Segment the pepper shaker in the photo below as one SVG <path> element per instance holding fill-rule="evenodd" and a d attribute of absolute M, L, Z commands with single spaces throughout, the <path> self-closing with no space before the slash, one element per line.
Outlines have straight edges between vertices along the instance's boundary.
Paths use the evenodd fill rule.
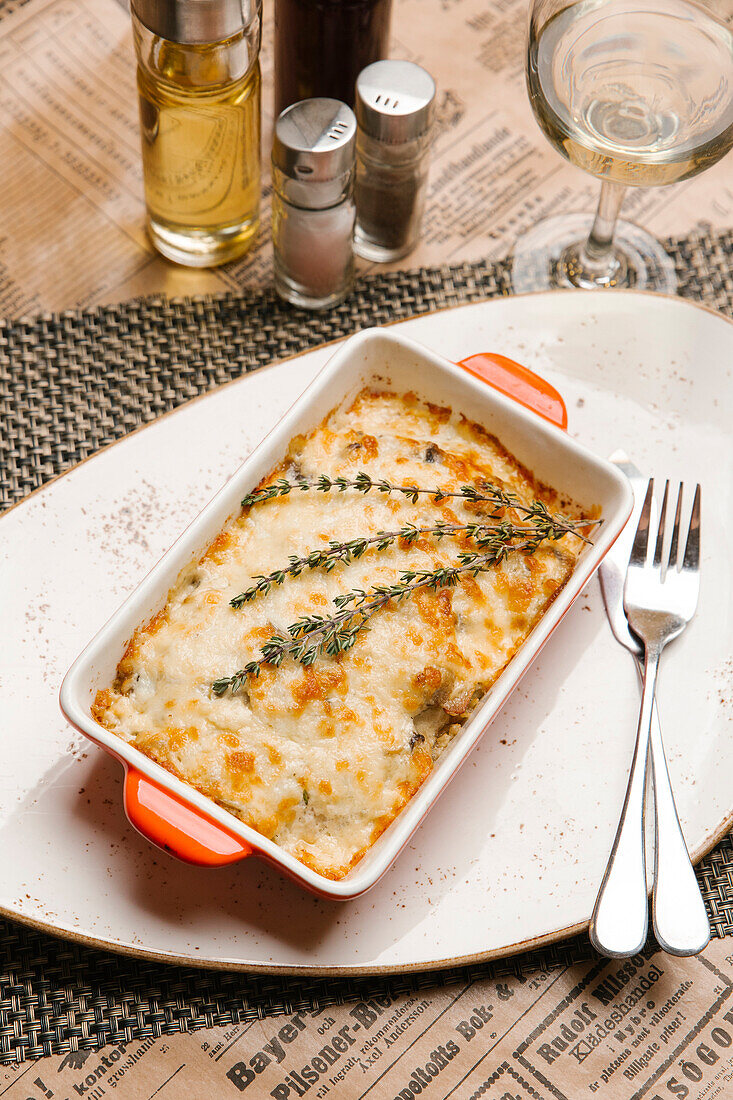
<path fill-rule="evenodd" d="M 380 262 L 389 262 L 407 255 L 418 242 L 425 198 L 436 89 L 433 79 L 423 68 L 411 62 L 388 60 L 376 62 L 364 69 L 358 77 L 356 87 L 357 146 L 356 197 L 357 215 L 354 249 L 363 258 Z"/>
<path fill-rule="evenodd" d="M 324 309 L 339 303 L 352 287 L 354 273 L 353 232 L 355 216 L 353 185 L 356 121 L 352 110 L 340 101 L 326 98 L 303 100 L 286 109 L 276 121 L 272 155 L 273 194 L 272 199 L 272 228 L 275 286 L 280 296 L 294 305 L 314 309 Z"/>

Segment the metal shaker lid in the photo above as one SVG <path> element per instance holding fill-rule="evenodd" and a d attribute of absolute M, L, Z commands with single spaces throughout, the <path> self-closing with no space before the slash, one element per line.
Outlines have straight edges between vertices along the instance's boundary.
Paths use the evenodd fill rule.
<path fill-rule="evenodd" d="M 323 182 L 337 179 L 352 172 L 354 161 L 356 120 L 350 108 L 338 100 L 327 98 L 312 98 L 293 104 L 281 113 L 275 125 L 272 157 L 274 166 L 291 179 L 313 182 Z"/>
<path fill-rule="evenodd" d="M 339 202 L 350 192 L 355 158 L 356 119 L 348 106 L 337 100 L 326 98 L 312 98 L 293 104 L 281 113 L 275 125 L 272 154 L 273 182 L 276 189 L 290 202 L 307 209 L 324 209 Z"/>
<path fill-rule="evenodd" d="M 412 62 L 396 60 L 382 60 L 369 65 L 359 74 L 356 84 L 356 115 L 359 127 L 371 137 L 389 143 L 398 144 L 416 139 L 430 129 L 433 120 L 436 89 L 434 80 L 426 70 Z"/>
<path fill-rule="evenodd" d="M 204 44 L 222 41 L 250 27 L 259 17 L 262 0 L 132 0 L 132 9 L 140 21 L 154 34 L 170 41 L 185 44 Z"/>

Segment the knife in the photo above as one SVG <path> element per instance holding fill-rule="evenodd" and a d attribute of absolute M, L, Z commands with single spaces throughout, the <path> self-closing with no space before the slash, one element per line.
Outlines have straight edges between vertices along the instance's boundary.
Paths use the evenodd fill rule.
<path fill-rule="evenodd" d="M 689 856 L 676 809 L 662 739 L 657 708 L 655 702 L 651 728 L 650 747 L 655 815 L 655 854 L 653 900 L 653 928 L 660 946 L 668 953 L 680 956 L 696 955 L 709 942 L 711 931 L 705 906 Z M 595 905 L 590 927 L 590 938 L 597 950 L 613 957 L 625 957 L 635 954 L 645 942 L 648 928 L 648 906 L 644 851 L 644 816 L 640 822 L 627 815 L 628 800 L 627 796 L 607 869 Z M 610 459 L 629 479 L 634 495 L 634 507 L 627 525 L 605 557 L 599 569 L 602 596 L 611 628 L 618 642 L 633 654 L 640 683 L 643 671 L 643 646 L 629 629 L 623 606 L 625 578 L 634 537 L 648 482 L 623 451 L 618 451 Z M 641 858 L 626 860 L 626 853 L 640 846 Z"/>

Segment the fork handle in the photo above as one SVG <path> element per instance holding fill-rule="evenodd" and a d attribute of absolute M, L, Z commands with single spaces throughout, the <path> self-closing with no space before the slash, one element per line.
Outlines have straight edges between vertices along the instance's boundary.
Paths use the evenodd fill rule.
<path fill-rule="evenodd" d="M 648 907 L 645 848 L 645 803 L 648 750 L 656 681 L 661 647 L 647 646 L 644 666 L 643 687 L 636 742 L 625 799 L 611 854 L 596 901 L 589 929 L 591 942 L 600 953 L 613 957 L 629 957 L 638 953 L 646 942 L 648 927 Z"/>
<path fill-rule="evenodd" d="M 653 905 L 653 924 L 656 937 L 663 950 L 677 956 L 694 955 L 703 949 L 710 940 L 711 932 L 706 909 L 689 855 L 676 808 L 656 709 L 652 724 L 650 745 L 655 806 L 655 871 Z"/>

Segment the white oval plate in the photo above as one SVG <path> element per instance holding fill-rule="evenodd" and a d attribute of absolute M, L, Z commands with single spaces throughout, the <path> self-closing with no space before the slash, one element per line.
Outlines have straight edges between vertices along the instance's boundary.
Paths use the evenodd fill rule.
<path fill-rule="evenodd" d="M 256 860 L 214 871 L 182 865 L 147 844 L 127 823 L 121 805 L 121 770 L 67 727 L 56 705 L 60 679 L 78 651 L 323 365 L 333 349 L 327 347 L 245 378 L 194 401 L 87 461 L 7 513 L 0 524 L 0 696 L 3 716 L 0 753 L 0 912 L 56 933 L 117 950 L 171 961 L 264 971 L 347 973 L 424 969 L 492 957 L 558 939 L 586 925 L 616 826 L 635 732 L 638 691 L 631 657 L 614 642 L 605 620 L 597 581 L 580 597 L 512 698 L 391 871 L 362 899 L 341 904 L 315 899 Z M 509 355 L 549 378 L 566 398 L 570 432 L 601 455 L 623 447 L 643 471 L 703 485 L 703 564 L 699 614 L 664 658 L 659 689 L 662 725 L 683 826 L 695 858 L 708 851 L 732 821 L 733 585 L 729 562 L 732 517 L 733 326 L 722 317 L 679 300 L 632 293 L 569 292 L 495 300 L 403 322 L 401 331 L 451 359 L 490 350 Z"/>

